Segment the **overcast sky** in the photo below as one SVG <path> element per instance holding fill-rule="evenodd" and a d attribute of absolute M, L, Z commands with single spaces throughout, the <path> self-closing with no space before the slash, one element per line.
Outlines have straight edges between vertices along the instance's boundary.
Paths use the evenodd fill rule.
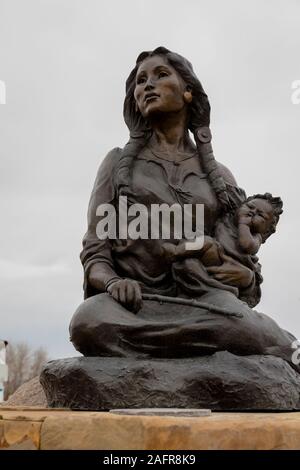
<path fill-rule="evenodd" d="M 262 247 L 260 257 L 263 267 L 263 299 L 257 309 L 269 315 L 300 338 L 300 289 L 299 210 L 300 106 L 291 103 L 291 83 L 300 78 L 300 0 L 163 0 L 107 0 L 0 0 L 0 80 L 5 81 L 7 90 L 6 105 L 0 104 L 0 205 L 1 209 L 0 256 L 0 337 L 12 341 L 26 341 L 33 347 L 44 345 L 53 358 L 74 355 L 74 350 L 68 339 L 68 325 L 72 314 L 82 300 L 82 270 L 79 258 L 82 237 L 86 228 L 86 213 L 89 196 L 99 163 L 111 148 L 125 145 L 128 136 L 122 115 L 125 81 L 139 53 L 162 45 L 187 57 L 192 63 L 211 100 L 214 149 L 217 159 L 229 167 L 248 194 L 268 191 L 281 196 L 284 202 L 284 213 L 280 221 L 277 234 Z"/>

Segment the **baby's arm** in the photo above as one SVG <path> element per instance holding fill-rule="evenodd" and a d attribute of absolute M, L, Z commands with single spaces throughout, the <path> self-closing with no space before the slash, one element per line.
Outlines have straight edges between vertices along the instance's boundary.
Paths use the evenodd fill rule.
<path fill-rule="evenodd" d="M 238 228 L 238 239 L 240 247 L 248 254 L 253 255 L 257 253 L 262 243 L 262 238 L 260 234 L 259 233 L 253 234 L 251 232 L 249 225 L 248 225 L 244 223 L 239 223 Z"/>
<path fill-rule="evenodd" d="M 258 233 L 253 234 L 250 229 L 252 222 L 252 215 L 249 208 L 247 204 L 243 204 L 240 208 L 238 212 L 238 241 L 241 248 L 248 254 L 253 255 L 257 253 L 262 243 L 262 236 Z"/>

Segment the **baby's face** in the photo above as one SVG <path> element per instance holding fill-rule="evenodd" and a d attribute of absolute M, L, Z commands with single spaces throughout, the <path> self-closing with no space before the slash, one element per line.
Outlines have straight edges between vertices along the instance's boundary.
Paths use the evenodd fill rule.
<path fill-rule="evenodd" d="M 264 199 L 257 198 L 250 201 L 246 203 L 249 208 L 251 213 L 253 214 L 252 219 L 252 227 L 256 233 L 262 234 L 267 232 L 270 228 L 273 221 L 274 215 L 272 204 L 268 201 Z"/>

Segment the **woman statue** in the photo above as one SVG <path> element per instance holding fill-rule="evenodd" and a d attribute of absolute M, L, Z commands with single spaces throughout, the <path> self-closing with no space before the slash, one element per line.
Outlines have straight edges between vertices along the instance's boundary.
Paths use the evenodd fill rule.
<path fill-rule="evenodd" d="M 210 107 L 208 99 L 188 60 L 160 46 L 152 52 L 143 52 L 137 59 L 136 65 L 127 79 L 124 118 L 130 132 L 129 141 L 123 149 L 117 148 L 110 151 L 100 166 L 91 196 L 88 213 L 88 230 L 84 238 L 81 256 L 85 275 L 85 300 L 75 313 L 70 325 L 71 340 L 77 350 L 86 356 L 112 356 L 137 358 L 202 356 L 220 351 L 228 351 L 236 355 L 271 355 L 281 357 L 297 370 L 292 358 L 294 337 L 282 329 L 269 317 L 252 309 L 260 301 L 260 266 L 255 254 L 264 237 L 259 233 L 276 227 L 282 204 L 279 199 L 267 195 L 252 198 L 251 211 L 257 211 L 256 205 L 265 207 L 266 211 L 250 215 L 240 210 L 238 228 L 245 252 L 241 257 L 228 247 L 235 236 L 233 227 L 234 213 L 248 201 L 244 192 L 237 184 L 231 172 L 214 158 L 210 141 Z M 204 246 L 192 252 L 185 249 L 184 240 L 146 239 L 100 239 L 97 235 L 97 208 L 102 204 L 113 204 L 118 216 L 119 196 L 126 196 L 128 204 L 142 204 L 149 208 L 154 204 L 204 204 L 205 235 Z M 157 302 L 149 299 L 149 294 L 178 298 L 179 303 Z M 255 215 L 257 231 L 251 233 L 247 220 Z M 202 308 L 189 302 L 180 303 L 180 299 L 193 299 L 202 303 Z M 247 236 L 252 238 L 248 244 Z"/>

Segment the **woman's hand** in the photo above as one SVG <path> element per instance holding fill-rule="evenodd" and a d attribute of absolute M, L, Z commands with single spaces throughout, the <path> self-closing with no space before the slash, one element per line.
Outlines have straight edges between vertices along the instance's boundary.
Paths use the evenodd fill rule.
<path fill-rule="evenodd" d="M 183 257 L 181 258 L 190 257 L 200 257 L 208 250 L 216 244 L 216 243 L 212 238 L 208 236 L 204 236 L 202 240 L 193 239 L 195 240 L 184 240 L 179 243 L 176 248 L 176 254 L 178 258 Z"/>
<path fill-rule="evenodd" d="M 182 258 L 193 257 L 201 257 L 206 251 L 218 244 L 209 236 L 205 236 L 202 244 L 199 242 L 198 244 L 196 240 L 191 241 L 189 240 L 182 240 L 176 245 L 170 242 L 166 242 L 162 244 L 163 255 L 168 260 L 172 262 Z"/>
<path fill-rule="evenodd" d="M 114 282 L 107 288 L 107 292 L 118 302 L 122 304 L 122 305 L 135 313 L 139 311 L 142 305 L 142 296 L 141 289 L 137 281 L 130 279 L 121 279 Z"/>
<path fill-rule="evenodd" d="M 220 255 L 224 263 L 220 266 L 208 267 L 206 268 L 209 273 L 212 274 L 215 279 L 232 286 L 240 288 L 247 288 L 251 283 L 253 279 L 254 273 L 248 268 L 232 258 L 221 252 Z"/>

